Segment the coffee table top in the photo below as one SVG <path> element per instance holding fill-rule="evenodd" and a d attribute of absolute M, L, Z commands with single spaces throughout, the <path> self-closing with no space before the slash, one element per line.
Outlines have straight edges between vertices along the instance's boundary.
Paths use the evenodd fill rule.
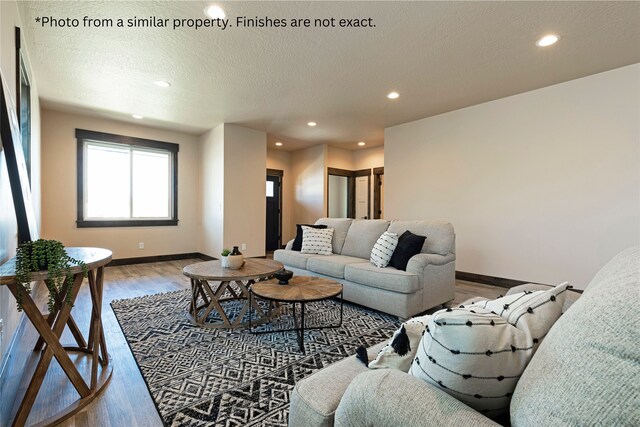
<path fill-rule="evenodd" d="M 189 265 L 183 268 L 183 274 L 191 278 L 201 280 L 227 281 L 234 280 L 245 280 L 262 277 L 269 276 L 285 267 L 281 263 L 270 259 L 254 258 L 245 258 L 245 264 L 239 269 L 225 268 L 221 266 L 221 261 L 219 260 L 201 262 Z"/>
<path fill-rule="evenodd" d="M 289 280 L 288 285 L 279 285 L 277 279 L 273 279 L 256 283 L 252 285 L 251 290 L 254 295 L 264 299 L 285 302 L 306 302 L 323 300 L 338 295 L 342 292 L 343 285 L 333 280 L 318 277 L 300 276 L 296 276 Z"/>

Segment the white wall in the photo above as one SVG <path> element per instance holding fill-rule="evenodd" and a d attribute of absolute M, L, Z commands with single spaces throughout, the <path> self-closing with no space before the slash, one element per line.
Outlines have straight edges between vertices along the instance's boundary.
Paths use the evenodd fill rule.
<path fill-rule="evenodd" d="M 44 109 L 42 113 L 42 133 L 43 221 L 42 234 L 44 238 L 59 240 L 67 246 L 84 246 L 103 247 L 113 251 L 113 259 L 198 252 L 200 248 L 200 201 L 198 160 L 200 156 L 197 137 L 190 135 L 122 122 Z M 77 195 L 76 188 L 77 166 L 76 156 L 77 148 L 75 128 L 169 142 L 179 144 L 178 163 L 178 215 L 179 221 L 178 226 L 81 228 L 76 227 L 77 211 Z M 144 242 L 144 249 L 138 249 L 139 242 Z"/>
<path fill-rule="evenodd" d="M 225 247 L 239 246 L 243 243 L 247 245 L 246 250 L 241 250 L 245 256 L 265 256 L 266 222 L 266 198 L 265 193 L 266 171 L 266 132 L 254 130 L 231 124 L 224 124 L 224 233 L 223 238 Z"/>
<path fill-rule="evenodd" d="M 223 246 L 223 232 L 224 224 L 223 220 L 224 188 L 224 124 L 222 124 L 200 136 L 199 141 L 201 154 L 200 161 L 200 182 L 202 206 L 202 252 L 218 259 Z"/>
<path fill-rule="evenodd" d="M 266 167 L 270 169 L 283 170 L 282 185 L 282 244 L 286 244 L 290 240 L 295 238 L 296 231 L 295 224 L 293 220 L 293 207 L 295 203 L 294 198 L 294 179 L 291 168 L 291 153 L 280 150 L 267 149 Z"/>
<path fill-rule="evenodd" d="M 419 219 L 441 219 L 453 222 L 457 237 L 457 270 L 507 278 L 549 283 L 566 280 L 583 289 L 599 268 L 620 250 L 640 242 L 640 63 L 599 74 L 386 129 L 385 134 L 385 205 L 388 218 Z"/>
<path fill-rule="evenodd" d="M 328 167 L 349 170 L 354 170 L 353 151 L 339 148 L 332 146 L 327 146 L 327 157 L 326 166 Z"/>
<path fill-rule="evenodd" d="M 295 205 L 293 218 L 294 224 L 301 223 L 314 223 L 318 218 L 325 217 L 327 212 L 326 207 L 326 171 L 327 145 L 319 145 L 310 148 L 293 152 L 291 156 L 291 165 L 294 182 Z"/>

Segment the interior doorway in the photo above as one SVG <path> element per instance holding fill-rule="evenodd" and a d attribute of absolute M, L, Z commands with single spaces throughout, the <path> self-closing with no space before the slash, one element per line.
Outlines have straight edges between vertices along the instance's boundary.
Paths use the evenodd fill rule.
<path fill-rule="evenodd" d="M 267 169 L 266 178 L 266 226 L 265 249 L 268 252 L 281 248 L 282 232 L 282 188 L 283 170 Z"/>
<path fill-rule="evenodd" d="M 379 219 L 384 218 L 384 167 L 373 168 L 374 184 L 373 209 L 373 219 Z"/>
<path fill-rule="evenodd" d="M 334 218 L 344 218 L 369 219 L 371 174 L 371 169 L 364 169 L 355 171 L 333 168 L 327 168 L 327 216 Z"/>

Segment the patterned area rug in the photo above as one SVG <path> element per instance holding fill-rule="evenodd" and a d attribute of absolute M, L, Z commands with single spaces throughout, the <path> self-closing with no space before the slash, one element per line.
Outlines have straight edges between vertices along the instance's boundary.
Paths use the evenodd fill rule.
<path fill-rule="evenodd" d="M 358 345 L 370 346 L 391 336 L 400 323 L 396 317 L 344 302 L 344 324 L 339 328 L 305 331 L 305 356 L 299 351 L 295 332 L 280 332 L 256 335 L 242 329 L 233 330 L 201 328 L 193 325 L 189 319 L 186 311 L 190 295 L 188 290 L 115 301 L 111 304 L 165 426 L 287 426 L 290 392 L 297 381 L 337 361 L 354 354 Z M 330 300 L 308 304 L 305 317 L 307 325 L 335 324 L 339 319 L 339 301 Z M 272 323 L 260 327 L 280 329 L 290 327 L 291 311 L 285 308 L 283 315 Z M 224 304 L 242 304 L 234 301 Z"/>

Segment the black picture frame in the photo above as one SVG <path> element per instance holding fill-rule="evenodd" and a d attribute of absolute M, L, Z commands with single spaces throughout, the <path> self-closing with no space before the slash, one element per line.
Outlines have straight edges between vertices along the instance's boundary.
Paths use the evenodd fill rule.
<path fill-rule="evenodd" d="M 21 132 L 13 102 L 11 102 L 10 94 L 3 74 L 0 73 L 0 144 L 5 153 L 6 161 L 18 229 L 18 242 L 21 243 L 38 239 L 37 223 L 32 200 L 28 173 L 21 140 Z"/>

